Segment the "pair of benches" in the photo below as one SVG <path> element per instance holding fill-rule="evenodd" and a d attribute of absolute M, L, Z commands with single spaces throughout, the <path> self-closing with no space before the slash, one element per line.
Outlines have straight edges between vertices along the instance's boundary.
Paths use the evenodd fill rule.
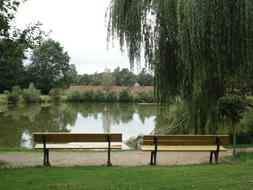
<path fill-rule="evenodd" d="M 95 133 L 91 134 L 83 133 L 34 133 L 33 137 L 35 145 L 34 148 L 37 149 L 43 149 L 44 154 L 43 165 L 50 166 L 49 157 L 49 150 L 52 149 L 107 149 L 108 155 L 107 166 L 111 166 L 111 157 L 110 157 L 112 149 L 122 149 L 122 134 L 118 133 L 114 133 L 110 134 L 106 133 Z M 225 144 L 229 144 L 229 136 L 205 135 L 144 135 L 141 150 L 151 152 L 151 156 L 150 165 L 156 165 L 157 155 L 158 151 L 181 152 L 210 152 L 210 163 L 212 163 L 213 155 L 215 158 L 215 162 L 218 163 L 219 152 L 227 150 L 221 145 Z"/>

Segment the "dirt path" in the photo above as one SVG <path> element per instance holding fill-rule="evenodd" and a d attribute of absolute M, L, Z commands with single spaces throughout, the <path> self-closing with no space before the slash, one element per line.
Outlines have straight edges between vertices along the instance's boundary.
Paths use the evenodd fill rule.
<path fill-rule="evenodd" d="M 97 165 L 97 166 L 106 164 L 107 158 L 107 152 L 55 152 L 51 151 L 49 157 L 50 155 L 50 162 L 52 166 L 80 166 Z M 189 164 L 208 163 L 209 159 L 209 153 L 199 152 L 187 152 L 189 153 L 181 152 L 159 152 L 158 154 L 157 161 L 158 165 L 184 165 Z M 0 152 L 0 160 L 8 162 L 10 167 L 35 166 L 42 165 L 43 156 L 42 152 Z M 111 157 L 111 161 L 113 165 L 122 166 L 128 166 L 147 165 L 150 160 L 150 153 L 146 152 L 136 151 L 122 151 L 118 152 L 112 152 Z M 232 150 L 229 150 L 220 154 L 221 161 L 225 156 L 232 155 Z M 252 151 L 253 153 L 253 148 L 245 148 L 241 151 Z"/>

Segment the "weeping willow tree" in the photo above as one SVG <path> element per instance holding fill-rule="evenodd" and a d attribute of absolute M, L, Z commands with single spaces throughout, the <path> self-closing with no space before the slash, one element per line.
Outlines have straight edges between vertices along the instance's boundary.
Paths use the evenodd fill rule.
<path fill-rule="evenodd" d="M 188 115 L 188 125 L 197 126 L 196 133 L 203 133 L 205 128 L 208 126 L 215 128 L 215 109 L 218 99 L 227 93 L 238 93 L 245 94 L 250 85 L 249 83 L 253 69 L 252 65 L 253 45 L 253 0 L 247 0 L 149 0 L 111 0 L 107 15 L 108 21 L 108 41 L 119 40 L 120 46 L 122 51 L 127 50 L 131 66 L 135 63 L 139 63 L 143 50 L 147 66 L 154 70 L 155 76 L 155 94 L 159 102 L 167 102 L 176 97 L 180 97 L 184 103 L 184 108 Z"/>

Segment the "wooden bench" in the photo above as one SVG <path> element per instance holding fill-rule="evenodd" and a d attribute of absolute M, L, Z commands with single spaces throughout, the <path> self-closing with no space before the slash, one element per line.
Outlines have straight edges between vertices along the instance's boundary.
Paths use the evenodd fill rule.
<path fill-rule="evenodd" d="M 229 136 L 225 135 L 220 136 L 214 135 L 147 135 L 143 136 L 143 142 L 141 148 L 142 151 L 150 151 L 151 153 L 151 159 L 150 164 L 152 165 L 156 165 L 157 156 L 157 152 L 159 151 L 176 152 L 210 152 L 210 159 L 209 161 L 211 165 L 213 158 L 213 154 L 215 157 L 215 162 L 218 163 L 219 152 L 222 151 L 226 151 L 226 149 L 221 145 L 224 144 L 229 144 Z"/>
<path fill-rule="evenodd" d="M 122 134 L 116 133 L 112 134 L 104 133 L 92 133 L 94 134 L 88 133 L 34 133 L 33 136 L 34 141 L 35 145 L 34 148 L 37 149 L 43 149 L 44 153 L 43 165 L 46 166 L 50 166 L 49 157 L 49 149 L 107 149 L 108 151 L 108 157 L 107 166 L 111 166 L 110 155 L 111 149 L 121 149 L 122 147 Z"/>

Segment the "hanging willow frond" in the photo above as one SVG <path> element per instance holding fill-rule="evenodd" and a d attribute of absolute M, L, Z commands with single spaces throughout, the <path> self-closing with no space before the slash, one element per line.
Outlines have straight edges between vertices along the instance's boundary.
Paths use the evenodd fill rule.
<path fill-rule="evenodd" d="M 141 49 L 144 48 L 145 58 L 150 67 L 154 69 L 155 77 L 155 90 L 157 99 L 161 102 L 168 101 L 170 97 L 180 96 L 189 107 L 189 113 L 192 117 L 191 125 L 205 126 L 209 117 L 212 117 L 217 100 L 227 92 L 232 93 L 236 91 L 243 93 L 249 88 L 253 70 L 252 64 L 253 48 L 253 0 L 148 0 L 111 0 L 108 17 L 108 40 L 118 38 L 122 48 L 126 47 L 129 55 L 130 63 L 139 62 L 141 55 Z"/>

